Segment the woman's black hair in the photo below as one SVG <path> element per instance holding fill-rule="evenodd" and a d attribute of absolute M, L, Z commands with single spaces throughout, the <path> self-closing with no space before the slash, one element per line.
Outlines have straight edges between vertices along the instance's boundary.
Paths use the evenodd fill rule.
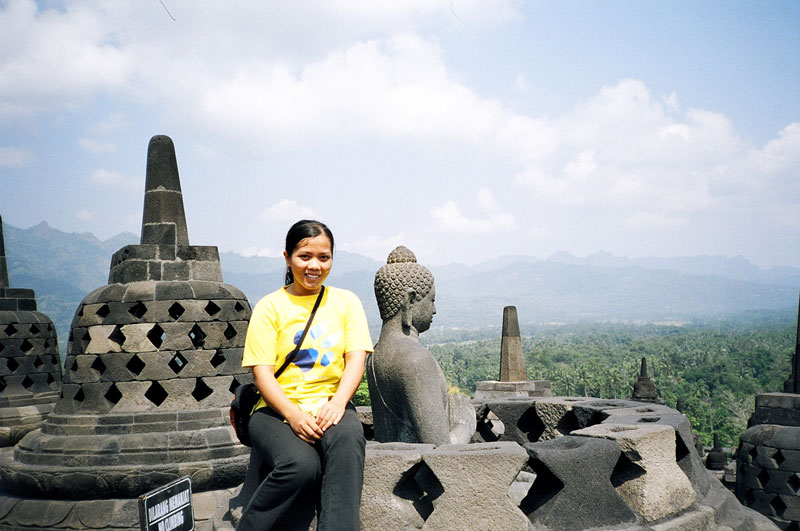
<path fill-rule="evenodd" d="M 312 238 L 324 233 L 329 239 L 331 246 L 331 252 L 333 252 L 334 244 L 334 238 L 330 229 L 324 223 L 314 220 L 300 220 L 292 225 L 287 233 L 285 243 L 285 251 L 290 258 L 299 244 L 305 239 Z M 291 268 L 287 266 L 285 281 L 285 285 L 293 284 L 294 280 Z"/>

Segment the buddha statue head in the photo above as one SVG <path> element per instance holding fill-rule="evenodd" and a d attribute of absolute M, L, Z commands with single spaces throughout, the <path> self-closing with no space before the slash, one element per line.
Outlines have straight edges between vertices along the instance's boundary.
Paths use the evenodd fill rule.
<path fill-rule="evenodd" d="M 413 329 L 418 333 L 428 330 L 436 312 L 434 304 L 435 292 L 433 275 L 427 268 L 417 263 L 415 254 L 404 246 L 398 246 L 388 255 L 387 263 L 377 271 L 374 283 L 374 290 L 381 317 L 384 324 L 398 320 L 403 328 Z"/>

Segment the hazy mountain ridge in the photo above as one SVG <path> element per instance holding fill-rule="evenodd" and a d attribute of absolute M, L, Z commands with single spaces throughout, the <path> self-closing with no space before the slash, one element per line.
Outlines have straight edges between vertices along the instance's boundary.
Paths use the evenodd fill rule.
<path fill-rule="evenodd" d="M 558 253 L 544 260 L 529 256 L 502 257 L 473 266 L 458 264 L 430 267 L 436 279 L 438 313 L 433 321 L 436 327 L 475 328 L 500 325 L 504 305 L 516 305 L 521 323 L 597 321 L 686 321 L 694 319 L 717 319 L 746 312 L 783 312 L 795 316 L 800 285 L 800 268 L 789 267 L 761 269 L 741 257 L 729 258 L 711 256 L 632 259 L 601 253 L 582 258 L 565 253 Z M 63 350 L 73 313 L 84 296 L 107 281 L 111 255 L 122 246 L 138 242 L 138 236 L 127 232 L 101 242 L 91 234 L 66 233 L 50 227 L 44 222 L 25 230 L 4 224 L 4 236 L 11 287 L 30 288 L 36 291 L 40 311 L 48 314 L 57 326 Z M 242 290 L 253 303 L 282 284 L 285 266 L 283 257 L 243 256 L 225 251 L 220 255 L 224 280 Z M 383 264 L 370 258 L 344 251 L 336 251 L 336 263 L 328 283 L 354 291 L 362 298 L 373 333 L 377 334 L 380 324 L 372 287 L 375 271 Z"/>

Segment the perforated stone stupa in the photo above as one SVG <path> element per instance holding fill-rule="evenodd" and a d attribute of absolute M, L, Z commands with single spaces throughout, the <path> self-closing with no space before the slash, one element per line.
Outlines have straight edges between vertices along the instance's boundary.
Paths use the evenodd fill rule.
<path fill-rule="evenodd" d="M 30 433 L 12 450 L 0 455 L 2 494 L 0 501 L 0 529 L 139 529 L 137 497 L 182 476 L 191 477 L 195 519 L 198 529 L 209 529 L 220 521 L 235 487 L 242 482 L 248 459 L 248 449 L 238 444 L 228 420 L 231 391 L 252 377 L 241 365 L 241 355 L 251 309 L 242 291 L 223 282 L 217 247 L 189 245 L 174 146 L 167 136 L 152 137 L 148 152 L 141 244 L 125 246 L 112 256 L 109 283 L 85 296 L 74 316 L 67 352 L 62 396 L 40 430 Z"/>
<path fill-rule="evenodd" d="M 791 376 L 786 383 L 784 393 L 766 393 L 755 396 L 755 410 L 748 423 L 748 428 L 740 437 L 740 442 L 737 452 L 736 497 L 745 505 L 754 509 L 767 516 L 782 530 L 800 531 L 800 378 L 800 306 L 799 302 L 796 347 L 792 362 Z"/>
<path fill-rule="evenodd" d="M 40 427 L 43 420 L 52 411 L 61 391 L 61 368 L 57 344 L 56 331 L 50 318 L 37 310 L 36 298 L 33 289 L 10 288 L 3 235 L 2 218 L 0 218 L 0 447 L 13 446 L 27 433 Z"/>

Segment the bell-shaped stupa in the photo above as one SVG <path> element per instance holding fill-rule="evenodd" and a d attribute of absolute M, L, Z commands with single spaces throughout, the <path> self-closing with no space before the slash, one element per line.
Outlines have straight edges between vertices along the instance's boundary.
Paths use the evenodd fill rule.
<path fill-rule="evenodd" d="M 6 258 L 2 221 L 0 217 L 0 447 L 13 446 L 27 433 L 40 427 L 45 417 L 52 412 L 61 390 L 61 368 L 55 329 L 50 317 L 37 311 L 37 303 L 33 289 L 10 288 Z"/>
<path fill-rule="evenodd" d="M 139 529 L 138 497 L 181 477 L 191 477 L 195 521 L 200 528 L 211 528 L 221 520 L 246 471 L 250 451 L 237 441 L 228 419 L 232 389 L 251 379 L 248 369 L 241 367 L 241 357 L 251 308 L 242 291 L 223 282 L 217 247 L 189 245 L 181 191 L 173 143 L 166 135 L 151 138 L 148 153 L 141 244 L 125 246 L 112 256 L 109 283 L 86 296 L 75 313 L 65 360 L 63 394 L 40 430 L 29 434 L 0 463 L 2 490 L 0 497 L 0 527 L 32 529 Z"/>

